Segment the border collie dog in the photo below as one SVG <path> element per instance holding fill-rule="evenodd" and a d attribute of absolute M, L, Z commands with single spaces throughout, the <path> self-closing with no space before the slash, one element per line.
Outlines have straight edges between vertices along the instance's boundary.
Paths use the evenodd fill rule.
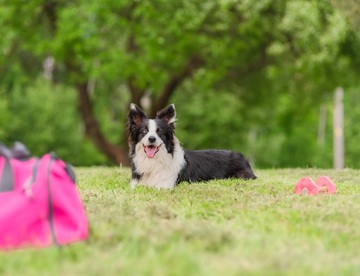
<path fill-rule="evenodd" d="M 221 150 L 204 150 L 192 151 L 183 149 L 175 135 L 175 120 L 176 114 L 174 104 L 170 105 L 162 110 L 158 112 L 155 119 L 150 119 L 136 104 L 131 104 L 128 116 L 128 137 L 130 156 L 132 163 L 132 179 L 130 184 L 133 189 L 138 184 L 158 188 L 174 188 L 176 184 L 182 181 L 192 182 L 199 181 L 205 181 L 213 179 L 239 178 L 248 179 L 254 179 L 256 178 L 248 162 L 242 154 L 233 151 Z"/>

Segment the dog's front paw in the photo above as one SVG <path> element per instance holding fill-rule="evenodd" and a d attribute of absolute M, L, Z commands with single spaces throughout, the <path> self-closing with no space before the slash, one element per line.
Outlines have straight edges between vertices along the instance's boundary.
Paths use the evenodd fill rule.
<path fill-rule="evenodd" d="M 130 188 L 133 189 L 135 188 L 138 183 L 139 182 L 135 179 L 132 179 L 130 182 Z"/>

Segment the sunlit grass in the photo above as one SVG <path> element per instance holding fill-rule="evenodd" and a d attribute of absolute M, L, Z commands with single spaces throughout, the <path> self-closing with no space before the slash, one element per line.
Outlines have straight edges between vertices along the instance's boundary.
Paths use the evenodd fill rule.
<path fill-rule="evenodd" d="M 307 273 L 314 275 L 356 275 L 360 270 L 358 259 L 358 249 L 360 241 L 360 200 L 360 172 L 355 170 L 340 171 L 309 169 L 257 170 L 258 179 L 253 181 L 233 180 L 225 180 L 194 184 L 182 183 L 173 190 L 159 190 L 143 187 L 131 190 L 128 185 L 130 173 L 127 168 L 77 168 L 78 186 L 86 208 L 91 228 L 89 239 L 85 242 L 63 247 L 37 250 L 31 249 L 0 253 L 0 275 L 7 275 L 241 275 L 245 274 L 268 275 L 303 275 Z M 299 177 L 310 176 L 316 180 L 319 175 L 329 175 L 337 185 L 338 192 L 334 195 L 300 196 L 293 194 L 293 188 Z"/>

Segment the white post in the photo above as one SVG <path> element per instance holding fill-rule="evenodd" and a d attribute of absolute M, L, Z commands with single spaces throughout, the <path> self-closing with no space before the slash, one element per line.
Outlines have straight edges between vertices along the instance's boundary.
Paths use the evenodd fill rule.
<path fill-rule="evenodd" d="M 55 66 L 55 61 L 54 57 L 50 56 L 48 56 L 43 63 L 44 75 L 45 79 L 52 81 L 53 79 L 53 74 Z"/>
<path fill-rule="evenodd" d="M 344 120 L 343 119 L 344 115 L 343 106 L 343 89 L 340 87 L 338 87 L 335 92 L 335 97 L 334 120 L 334 126 L 333 124 L 334 130 L 334 169 L 335 169 L 339 170 L 344 168 L 344 128 L 343 124 Z"/>

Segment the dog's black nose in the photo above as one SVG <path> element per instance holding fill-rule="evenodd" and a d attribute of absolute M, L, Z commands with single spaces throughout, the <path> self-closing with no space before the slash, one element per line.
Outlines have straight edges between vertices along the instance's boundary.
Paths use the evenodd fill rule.
<path fill-rule="evenodd" d="M 154 143 L 156 140 L 157 139 L 153 136 L 150 136 L 148 139 L 150 143 Z"/>

